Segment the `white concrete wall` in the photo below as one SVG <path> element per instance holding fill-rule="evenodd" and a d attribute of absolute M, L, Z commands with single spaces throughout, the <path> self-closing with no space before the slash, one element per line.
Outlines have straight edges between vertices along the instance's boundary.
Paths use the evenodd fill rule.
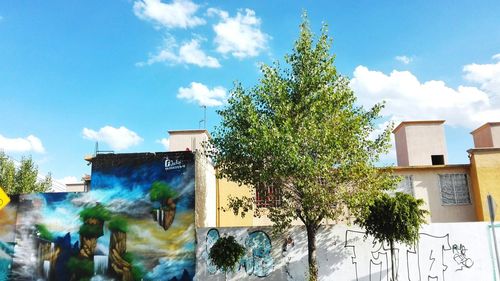
<path fill-rule="evenodd" d="M 489 226 L 485 223 L 449 223 L 447 224 L 431 224 L 422 228 L 418 245 L 411 247 L 396 245 L 397 263 L 395 269 L 400 280 L 422 281 L 433 280 L 439 281 L 450 280 L 475 280 L 479 281 L 495 280 L 494 257 Z M 227 274 L 227 280 L 262 280 L 264 276 L 266 280 L 306 280 L 307 264 L 307 242 L 304 227 L 295 227 L 286 234 L 272 237 L 270 228 L 221 228 L 217 230 L 197 229 L 197 271 L 195 280 L 224 280 L 224 274 L 214 269 L 209 262 L 208 253 L 214 242 L 213 236 L 207 236 L 207 232 L 221 236 L 234 235 L 246 248 L 247 252 L 236 272 Z M 376 242 L 372 237 L 364 238 L 364 233 L 361 229 L 344 225 L 322 227 L 317 239 L 319 270 L 320 280 L 327 281 L 333 280 L 366 281 L 389 281 L 391 272 L 389 247 Z M 254 231 L 263 232 L 256 235 Z"/>
<path fill-rule="evenodd" d="M 215 170 L 212 164 L 207 157 L 206 157 L 199 151 L 195 153 L 195 203 L 196 207 L 195 218 L 196 227 L 216 227 L 216 212 L 217 208 L 216 203 L 216 185 Z"/>

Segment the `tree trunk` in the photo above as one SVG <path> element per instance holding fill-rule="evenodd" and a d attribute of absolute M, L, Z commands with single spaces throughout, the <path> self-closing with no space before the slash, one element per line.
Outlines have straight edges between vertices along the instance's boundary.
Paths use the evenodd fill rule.
<path fill-rule="evenodd" d="M 306 226 L 308 242 L 308 252 L 309 274 L 309 281 L 317 281 L 318 279 L 318 269 L 316 253 L 316 238 L 317 230 L 318 228 L 314 226 Z"/>
<path fill-rule="evenodd" d="M 390 244 L 391 260 L 391 269 L 392 277 L 392 281 L 396 281 L 394 266 L 394 241 L 392 240 L 390 240 Z"/>

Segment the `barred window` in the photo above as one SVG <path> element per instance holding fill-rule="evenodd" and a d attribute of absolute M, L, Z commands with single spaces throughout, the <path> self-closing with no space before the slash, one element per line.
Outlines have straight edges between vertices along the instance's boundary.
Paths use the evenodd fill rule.
<path fill-rule="evenodd" d="M 465 174 L 445 174 L 439 175 L 439 179 L 441 194 L 441 200 L 444 205 L 452 205 L 471 204 L 471 202 L 468 184 L 467 175 Z"/>
<path fill-rule="evenodd" d="M 411 175 L 404 175 L 406 176 L 402 176 L 402 179 L 398 184 L 395 191 L 398 192 L 406 193 L 412 195 L 414 195 L 413 178 L 413 176 Z"/>
<path fill-rule="evenodd" d="M 278 190 L 273 187 L 261 187 L 263 188 L 256 189 L 256 205 L 258 208 L 279 207 L 281 203 L 281 195 L 280 195 Z"/>

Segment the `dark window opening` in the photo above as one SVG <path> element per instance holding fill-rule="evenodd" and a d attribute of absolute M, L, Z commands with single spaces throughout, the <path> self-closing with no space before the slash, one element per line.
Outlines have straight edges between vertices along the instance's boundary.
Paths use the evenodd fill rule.
<path fill-rule="evenodd" d="M 279 207 L 281 204 L 281 195 L 279 194 L 279 190 L 278 190 L 273 187 L 264 187 L 256 190 L 256 205 L 259 209 L 260 208 Z"/>
<path fill-rule="evenodd" d="M 433 165 L 442 165 L 446 164 L 444 162 L 444 155 L 431 155 L 432 166 Z"/>

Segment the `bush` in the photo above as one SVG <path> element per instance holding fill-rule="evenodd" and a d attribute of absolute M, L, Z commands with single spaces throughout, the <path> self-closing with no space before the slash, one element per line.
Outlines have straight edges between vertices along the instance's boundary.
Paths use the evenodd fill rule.
<path fill-rule="evenodd" d="M 53 235 L 47 228 L 44 224 L 38 224 L 36 225 L 37 233 L 38 237 L 45 240 L 52 241 L 53 239 Z"/>
<path fill-rule="evenodd" d="M 85 259 L 81 259 L 76 257 L 72 257 L 68 260 L 67 267 L 71 273 L 81 280 L 88 276 L 92 276 L 94 273 L 94 265 L 92 261 Z"/>
<path fill-rule="evenodd" d="M 240 259 L 242 258 L 245 252 L 245 248 L 235 240 L 234 236 L 229 236 L 220 238 L 219 238 L 210 250 L 209 257 L 216 268 L 226 272 L 230 271 L 234 271 L 235 268 Z"/>
<path fill-rule="evenodd" d="M 108 225 L 108 228 L 112 231 L 116 231 L 125 232 L 125 234 L 128 230 L 128 223 L 126 219 L 122 217 L 118 216 L 116 216 L 112 218 Z"/>
<path fill-rule="evenodd" d="M 162 181 L 154 181 L 152 185 L 150 191 L 150 197 L 151 201 L 163 201 L 166 199 L 173 198 L 177 196 L 177 192 L 169 185 L 166 183 Z"/>
<path fill-rule="evenodd" d="M 79 234 L 86 237 L 95 238 L 101 237 L 103 234 L 103 228 L 101 225 L 89 224 L 82 224 L 79 230 Z"/>
<path fill-rule="evenodd" d="M 96 206 L 88 208 L 83 209 L 79 214 L 82 221 L 84 222 L 89 219 L 93 218 L 103 222 L 108 220 L 111 218 L 111 214 L 109 210 L 106 209 L 103 205 L 99 204 L 96 205 Z"/>

